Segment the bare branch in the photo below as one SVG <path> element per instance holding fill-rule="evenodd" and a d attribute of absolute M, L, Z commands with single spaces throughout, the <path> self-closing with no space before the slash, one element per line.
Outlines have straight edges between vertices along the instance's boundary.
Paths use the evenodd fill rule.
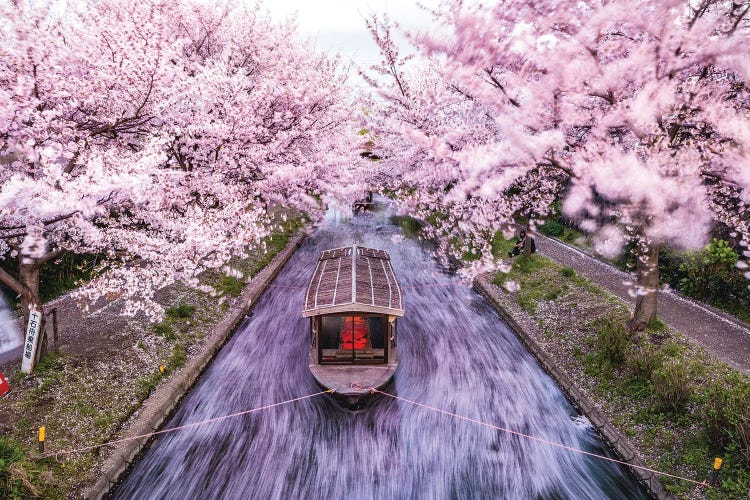
<path fill-rule="evenodd" d="M 43 264 L 49 261 L 54 259 L 65 252 L 65 250 L 63 249 L 56 249 L 58 250 L 51 251 L 46 254 L 40 258 L 36 260 L 37 264 Z"/>
<path fill-rule="evenodd" d="M 19 295 L 23 293 L 24 289 L 23 285 L 11 275 L 0 267 L 0 282 L 1 282 L 10 288 Z"/>

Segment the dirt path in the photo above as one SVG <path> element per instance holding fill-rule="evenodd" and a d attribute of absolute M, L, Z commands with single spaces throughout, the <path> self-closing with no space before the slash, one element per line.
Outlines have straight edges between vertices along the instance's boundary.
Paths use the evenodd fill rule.
<path fill-rule="evenodd" d="M 705 305 L 682 297 L 672 291 L 663 290 L 659 292 L 658 316 L 670 326 L 688 337 L 711 352 L 720 359 L 746 374 L 750 374 L 750 328 L 746 324 L 727 314 Z M 573 247 L 556 240 L 537 234 L 536 239 L 539 252 L 564 265 L 568 266 L 632 305 L 634 300 L 630 295 L 626 281 L 634 281 L 634 276 L 619 270 Z"/>
<path fill-rule="evenodd" d="M 129 325 L 134 320 L 119 315 L 119 307 L 112 307 L 94 316 L 87 316 L 81 310 L 70 292 L 51 301 L 44 306 L 45 311 L 56 309 L 58 313 L 58 329 L 60 333 L 60 349 L 66 352 L 75 353 L 86 359 L 101 358 L 100 349 L 115 351 L 121 350 L 124 346 L 112 341 L 123 340 L 119 333 L 127 330 Z M 0 369 L 9 374 L 20 368 L 22 357 L 23 345 L 0 355 Z M 133 343 L 128 341 L 128 345 Z"/>

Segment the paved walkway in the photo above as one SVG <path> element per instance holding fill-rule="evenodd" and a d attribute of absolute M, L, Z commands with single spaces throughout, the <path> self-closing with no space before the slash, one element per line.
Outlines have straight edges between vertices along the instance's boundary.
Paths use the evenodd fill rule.
<path fill-rule="evenodd" d="M 658 299 L 658 316 L 670 326 L 699 344 L 730 365 L 750 376 L 750 326 L 727 314 L 706 305 L 689 300 L 671 291 L 661 290 Z M 634 276 L 617 269 L 592 257 L 580 250 L 556 240 L 536 234 L 537 249 L 543 254 L 564 265 L 571 267 L 584 276 L 603 287 L 630 304 L 634 304 L 634 300 L 629 294 L 624 281 L 634 281 Z"/>

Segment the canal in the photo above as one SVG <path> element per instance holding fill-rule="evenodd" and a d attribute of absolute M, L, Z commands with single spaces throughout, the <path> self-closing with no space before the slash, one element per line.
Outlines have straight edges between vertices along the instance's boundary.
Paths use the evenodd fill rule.
<path fill-rule="evenodd" d="M 569 499 L 632 499 L 648 497 L 626 469 L 617 464 L 528 440 L 383 396 L 376 397 L 361 411 L 346 411 L 326 394 L 264 411 L 166 434 L 156 439 L 112 495 L 116 498 L 192 499 L 199 498 L 400 499 L 404 498 Z M 356 244 L 388 250 L 404 291 L 406 314 L 399 322 L 399 367 L 389 392 L 431 406 L 594 453 L 610 454 L 585 418 L 578 414 L 509 328 L 483 298 L 437 264 L 428 245 L 402 235 L 384 212 L 356 216 L 349 221 L 334 221 L 315 231 L 303 244 L 255 306 L 253 313 L 217 356 L 167 424 L 169 428 L 320 392 L 307 367 L 307 321 L 301 318 L 303 294 L 321 250 Z"/>

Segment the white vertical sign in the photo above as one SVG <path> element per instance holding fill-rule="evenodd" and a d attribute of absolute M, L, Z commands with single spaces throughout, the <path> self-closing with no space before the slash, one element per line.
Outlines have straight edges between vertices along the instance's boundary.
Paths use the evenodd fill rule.
<path fill-rule="evenodd" d="M 21 370 L 26 373 L 31 373 L 35 360 L 35 355 L 40 331 L 41 321 L 41 312 L 36 310 L 32 309 L 30 313 L 25 339 Z"/>

